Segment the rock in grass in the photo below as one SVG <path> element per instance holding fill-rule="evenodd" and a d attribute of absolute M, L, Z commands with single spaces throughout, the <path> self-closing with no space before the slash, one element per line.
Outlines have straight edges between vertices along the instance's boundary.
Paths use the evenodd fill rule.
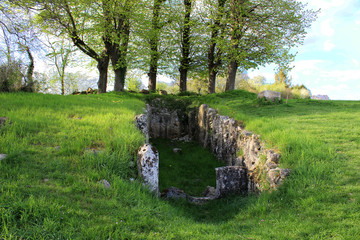
<path fill-rule="evenodd" d="M 99 180 L 101 181 L 97 182 L 103 186 L 108 189 L 108 187 L 109 189 L 111 185 L 110 184 L 107 180 L 103 179 L 104 180 Z"/>
<path fill-rule="evenodd" d="M 144 185 L 148 186 L 150 190 L 154 192 L 158 195 L 159 193 L 159 154 L 156 148 L 149 144 L 146 144 L 139 148 L 137 155 L 137 164 L 139 173 L 144 183 Z"/>
<path fill-rule="evenodd" d="M 0 161 L 6 158 L 8 156 L 5 154 L 0 154 Z"/>
<path fill-rule="evenodd" d="M 183 150 L 180 148 L 173 148 L 173 152 L 175 153 L 179 153 Z"/>
<path fill-rule="evenodd" d="M 171 187 L 161 192 L 161 197 L 165 199 L 187 199 L 189 196 L 182 190 L 175 187 Z"/>
<path fill-rule="evenodd" d="M 203 193 L 202 192 L 203 197 L 211 197 L 215 198 L 216 194 L 216 188 L 209 186 L 208 185 Z"/>
<path fill-rule="evenodd" d="M 261 92 L 258 94 L 258 98 L 264 98 L 268 101 L 270 101 L 275 102 L 276 100 L 279 101 L 281 100 L 281 93 L 279 92 L 268 90 L 264 90 L 266 91 Z"/>
<path fill-rule="evenodd" d="M 0 129 L 1 127 L 1 126 L 5 124 L 8 119 L 7 117 L 0 117 Z"/>

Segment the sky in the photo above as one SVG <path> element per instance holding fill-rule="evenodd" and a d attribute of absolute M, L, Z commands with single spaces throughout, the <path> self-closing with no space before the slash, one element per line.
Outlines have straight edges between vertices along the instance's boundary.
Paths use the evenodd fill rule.
<path fill-rule="evenodd" d="M 290 73 L 294 84 L 303 84 L 310 89 L 313 95 L 327 95 L 333 100 L 360 100 L 360 0 L 303 0 L 304 3 L 308 3 L 308 7 L 315 10 L 321 9 L 317 19 L 310 28 L 303 44 L 296 49 L 298 53 L 292 65 L 294 67 Z M 270 65 L 256 70 L 250 70 L 248 74 L 251 77 L 261 75 L 265 77 L 268 83 L 274 82 L 274 65 Z"/>

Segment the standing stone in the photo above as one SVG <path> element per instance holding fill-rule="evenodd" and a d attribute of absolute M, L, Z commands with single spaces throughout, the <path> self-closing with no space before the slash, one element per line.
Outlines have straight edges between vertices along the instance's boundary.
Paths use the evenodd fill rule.
<path fill-rule="evenodd" d="M 155 147 L 149 144 L 146 144 L 139 148 L 137 155 L 137 162 L 139 174 L 142 179 L 144 183 L 144 185 L 148 186 L 150 190 L 154 192 L 158 195 L 159 193 L 159 156 L 158 152 Z"/>
<path fill-rule="evenodd" d="M 247 172 L 245 168 L 240 166 L 228 166 L 226 167 L 220 167 L 215 169 L 216 171 L 216 197 L 219 198 L 225 196 L 229 194 L 243 193 L 244 194 L 248 192 L 248 181 Z"/>

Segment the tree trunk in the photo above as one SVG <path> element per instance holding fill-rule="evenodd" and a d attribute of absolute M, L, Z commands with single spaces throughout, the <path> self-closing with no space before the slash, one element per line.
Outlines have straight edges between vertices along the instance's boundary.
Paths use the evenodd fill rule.
<path fill-rule="evenodd" d="M 216 81 L 217 72 L 214 67 L 209 68 L 209 81 L 208 92 L 209 94 L 214 93 L 215 93 Z"/>
<path fill-rule="evenodd" d="M 26 46 L 26 51 L 28 55 L 30 62 L 28 66 L 27 72 L 26 75 L 26 83 L 25 90 L 30 92 L 34 92 L 35 90 L 35 88 L 33 80 L 34 64 L 34 60 L 30 50 L 29 47 Z"/>
<path fill-rule="evenodd" d="M 214 93 L 215 93 L 216 81 L 216 77 L 218 72 L 218 68 L 221 64 L 221 59 L 220 61 L 221 53 L 219 49 L 216 57 L 216 38 L 218 37 L 220 26 L 221 19 L 224 5 L 225 5 L 226 0 L 219 0 L 218 3 L 217 15 L 213 25 L 212 27 L 211 36 L 211 41 L 208 52 L 208 63 L 209 81 L 208 92 L 209 94 Z"/>
<path fill-rule="evenodd" d="M 123 91 L 124 89 L 125 84 L 125 80 L 127 69 L 126 65 L 125 67 L 119 67 L 116 69 L 114 69 L 115 77 L 115 83 L 114 90 L 117 91 Z"/>
<path fill-rule="evenodd" d="M 61 94 L 64 95 L 65 95 L 65 86 L 64 79 L 64 75 L 62 75 L 60 76 L 61 86 Z"/>
<path fill-rule="evenodd" d="M 180 62 L 180 66 L 179 70 L 180 74 L 180 92 L 183 92 L 187 90 L 187 75 L 190 63 L 190 29 L 190 24 L 191 6 L 192 0 L 184 0 L 185 10 L 184 23 L 183 27 L 182 44 L 181 53 L 182 51 L 182 57 Z"/>
<path fill-rule="evenodd" d="M 106 93 L 107 87 L 107 78 L 109 61 L 109 57 L 107 54 L 100 59 L 98 61 L 97 67 L 99 72 L 98 89 L 98 94 L 102 93 Z"/>
<path fill-rule="evenodd" d="M 187 76 L 188 70 L 185 68 L 181 69 L 180 70 L 180 92 L 184 92 L 187 91 Z"/>
<path fill-rule="evenodd" d="M 156 90 L 157 75 L 158 65 L 160 54 L 158 50 L 159 36 L 159 31 L 161 27 L 159 24 L 160 17 L 160 13 L 161 5 L 164 1 L 165 0 L 154 0 L 153 10 L 152 25 L 152 31 L 153 31 L 150 36 L 150 51 L 151 49 L 150 58 L 150 66 L 148 75 L 149 77 L 149 82 L 148 87 L 149 91 L 155 92 Z"/>
<path fill-rule="evenodd" d="M 149 78 L 149 80 L 148 87 L 149 91 L 155 92 L 156 91 L 157 75 L 157 63 L 155 64 L 150 63 L 150 69 L 148 74 Z"/>
<path fill-rule="evenodd" d="M 231 14 L 231 21 L 232 19 L 231 28 L 231 43 L 232 51 L 230 55 L 231 55 L 231 61 L 229 62 L 228 69 L 225 92 L 226 91 L 230 91 L 235 89 L 235 82 L 236 74 L 238 66 L 238 63 L 236 59 L 237 57 L 237 53 L 239 45 L 239 41 L 241 37 L 240 31 L 241 27 L 242 10 L 239 9 L 239 6 L 243 6 L 246 1 L 247 0 L 231 0 L 230 2 Z"/>
<path fill-rule="evenodd" d="M 116 32 L 119 42 L 113 42 L 111 46 L 111 52 L 109 53 L 111 56 L 111 61 L 115 75 L 115 82 L 114 91 L 124 91 L 126 73 L 127 69 L 127 54 L 129 42 L 130 30 L 130 25 L 129 21 L 126 16 L 122 16 L 118 21 L 118 28 L 116 28 Z"/>
<path fill-rule="evenodd" d="M 238 66 L 237 62 L 235 61 L 231 61 L 228 66 L 228 71 L 226 83 L 226 87 L 225 91 L 230 91 L 235 89 L 235 84 L 236 74 Z"/>

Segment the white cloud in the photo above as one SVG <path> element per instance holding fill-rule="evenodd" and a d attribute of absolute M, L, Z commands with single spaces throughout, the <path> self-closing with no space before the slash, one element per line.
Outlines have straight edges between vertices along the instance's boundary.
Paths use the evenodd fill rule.
<path fill-rule="evenodd" d="M 336 45 L 331 42 L 330 40 L 326 40 L 323 46 L 324 51 L 331 51 Z"/>
<path fill-rule="evenodd" d="M 332 37 L 335 33 L 335 31 L 333 27 L 332 28 L 331 20 L 329 19 L 325 19 L 327 20 L 323 20 L 321 23 L 320 31 L 323 36 Z"/>
<path fill-rule="evenodd" d="M 360 65 L 359 61 L 355 59 L 352 59 L 352 61 L 356 67 L 359 67 Z"/>

